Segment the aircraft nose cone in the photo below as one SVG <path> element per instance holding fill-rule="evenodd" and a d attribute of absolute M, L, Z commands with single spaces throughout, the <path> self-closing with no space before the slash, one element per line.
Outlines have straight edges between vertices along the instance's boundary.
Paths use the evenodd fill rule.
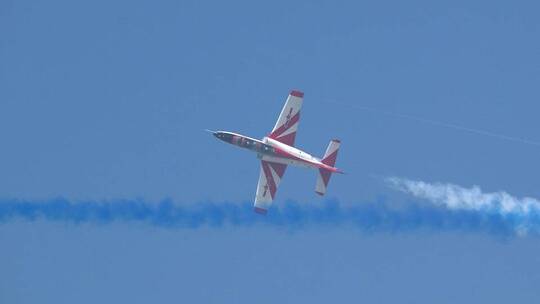
<path fill-rule="evenodd" d="M 216 138 L 217 136 L 217 134 L 218 132 L 207 129 L 204 130 L 206 131 L 213 134 Z"/>
<path fill-rule="evenodd" d="M 219 138 L 217 139 L 223 140 L 223 133 L 218 131 L 211 131 L 214 137 Z"/>

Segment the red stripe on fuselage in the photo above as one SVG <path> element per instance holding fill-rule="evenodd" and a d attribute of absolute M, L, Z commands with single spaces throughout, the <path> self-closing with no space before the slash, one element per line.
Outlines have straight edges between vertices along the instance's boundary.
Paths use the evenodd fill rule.
<path fill-rule="evenodd" d="M 275 151 L 278 156 L 290 159 L 292 159 L 307 163 L 308 164 L 314 165 L 319 168 L 327 170 L 331 172 L 338 172 L 338 169 L 335 168 L 331 166 L 326 165 L 326 164 L 308 160 L 298 157 L 279 148 L 274 146 Z"/>

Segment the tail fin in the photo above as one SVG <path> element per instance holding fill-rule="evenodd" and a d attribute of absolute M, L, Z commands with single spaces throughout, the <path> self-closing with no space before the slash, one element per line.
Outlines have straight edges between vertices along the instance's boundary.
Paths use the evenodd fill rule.
<path fill-rule="evenodd" d="M 340 146 L 340 141 L 334 138 L 329 144 L 322 160 L 321 161 L 326 165 L 333 167 L 335 165 L 339 148 Z M 315 192 L 321 196 L 325 194 L 332 172 L 328 170 L 324 169 L 319 169 Z"/>
<path fill-rule="evenodd" d="M 335 164 L 337 157 L 338 152 L 340 145 L 340 140 L 334 139 L 332 140 L 331 140 L 328 146 L 324 156 L 322 160 L 322 163 L 333 167 Z"/>

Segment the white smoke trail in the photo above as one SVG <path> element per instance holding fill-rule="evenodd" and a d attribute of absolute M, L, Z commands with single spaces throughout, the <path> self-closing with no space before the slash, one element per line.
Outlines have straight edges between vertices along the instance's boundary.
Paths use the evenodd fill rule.
<path fill-rule="evenodd" d="M 445 206 L 450 209 L 463 209 L 468 210 L 497 212 L 503 215 L 512 214 L 527 216 L 540 211 L 540 201 L 531 197 L 519 198 L 515 197 L 503 191 L 488 193 L 483 192 L 479 186 L 475 186 L 468 188 L 449 183 L 430 183 L 395 177 L 386 178 L 387 182 L 396 189 L 413 195 L 413 196 L 424 199 L 436 204 Z"/>
<path fill-rule="evenodd" d="M 479 186 L 474 186 L 467 188 L 457 185 L 449 183 L 431 183 L 395 177 L 391 177 L 385 179 L 393 188 L 410 194 L 418 198 L 424 199 L 436 205 L 441 205 L 452 210 L 467 210 L 480 213 L 489 214 L 498 214 L 510 221 L 514 223 L 514 229 L 517 234 L 522 236 L 526 235 L 530 232 L 540 233 L 540 200 L 530 197 L 518 198 L 513 196 L 506 192 L 502 191 L 487 193 L 483 192 Z"/>
<path fill-rule="evenodd" d="M 526 232 L 530 227 L 532 223 L 536 223 L 540 214 L 540 201 L 530 197 L 518 198 L 502 191 L 486 193 L 481 190 L 479 186 L 474 186 L 467 188 L 448 183 L 430 183 L 402 178 L 394 177 L 390 177 L 385 180 L 394 188 L 435 204 L 444 206 L 449 209 L 458 210 L 470 210 L 482 212 L 498 213 L 504 216 L 512 216 L 521 218 L 518 232 Z"/>

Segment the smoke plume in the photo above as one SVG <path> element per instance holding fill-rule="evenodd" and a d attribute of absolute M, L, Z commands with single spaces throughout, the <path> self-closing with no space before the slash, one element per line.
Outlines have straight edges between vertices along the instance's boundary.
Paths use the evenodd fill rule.
<path fill-rule="evenodd" d="M 523 218 L 514 213 L 492 212 L 482 212 L 477 208 L 452 208 L 448 206 L 461 206 L 469 203 L 450 200 L 447 208 L 435 205 L 414 203 L 416 202 L 394 204 L 383 199 L 375 202 L 365 202 L 343 205 L 336 201 L 328 201 L 313 204 L 292 202 L 282 203 L 277 202 L 265 217 L 254 213 L 252 203 L 208 202 L 185 205 L 166 200 L 159 203 L 126 200 L 105 202 L 71 202 L 62 198 L 42 201 L 0 200 L 0 223 L 44 221 L 72 224 L 108 225 L 113 223 L 128 224 L 137 223 L 152 226 L 174 229 L 198 229 L 202 227 L 220 228 L 225 227 L 246 227 L 263 226 L 295 231 L 320 227 L 354 229 L 367 233 L 406 233 L 411 231 L 460 232 L 486 233 L 502 236 L 511 236 L 516 234 L 524 223 Z M 444 205 L 447 200 L 442 195 L 428 196 L 423 192 L 415 192 L 412 187 L 409 192 L 424 198 L 428 197 Z M 394 181 L 402 190 L 407 189 L 405 185 Z M 537 220 L 531 223 L 537 225 Z"/>

